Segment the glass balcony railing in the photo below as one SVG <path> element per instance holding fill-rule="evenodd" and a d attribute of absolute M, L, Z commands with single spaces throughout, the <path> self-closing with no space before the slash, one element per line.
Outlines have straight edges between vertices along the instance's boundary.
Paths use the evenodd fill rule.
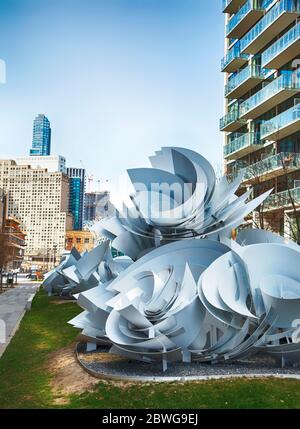
<path fill-rule="evenodd" d="M 236 13 L 245 2 L 247 0 L 222 0 L 222 8 L 223 12 L 233 14 L 231 13 Z"/>
<path fill-rule="evenodd" d="M 251 11 L 256 10 L 263 10 L 274 0 L 248 0 L 237 12 L 229 21 L 226 27 L 226 35 L 230 34 L 242 21 Z"/>
<path fill-rule="evenodd" d="M 225 96 L 226 96 L 249 79 L 253 78 L 256 79 L 264 79 L 269 72 L 270 74 L 270 70 L 266 69 L 263 69 L 259 66 L 250 65 L 231 78 L 229 79 L 228 83 L 225 87 Z"/>
<path fill-rule="evenodd" d="M 238 120 L 239 118 L 239 113 L 238 109 L 234 109 L 231 111 L 222 118 L 221 117 L 220 124 L 220 130 L 222 130 L 228 126 L 229 124 L 234 122 Z"/>
<path fill-rule="evenodd" d="M 239 10 L 236 14 L 232 16 L 232 17 L 229 21 L 226 27 L 226 35 L 228 35 L 244 18 L 254 7 L 255 3 L 257 3 L 256 1 L 252 0 L 248 0 Z"/>
<path fill-rule="evenodd" d="M 261 0 L 260 3 L 260 7 L 263 9 L 267 9 L 274 1 L 275 0 Z"/>
<path fill-rule="evenodd" d="M 267 64 L 277 56 L 283 51 L 284 51 L 295 42 L 299 39 L 300 39 L 300 23 L 298 23 L 285 34 L 265 51 L 263 52 L 262 57 L 262 62 L 263 64 Z"/>
<path fill-rule="evenodd" d="M 262 89 L 242 103 L 240 106 L 240 117 L 242 117 L 277 94 L 286 89 L 291 89 L 300 90 L 300 86 L 299 71 L 297 70 L 295 71 L 286 71 L 279 77 L 271 82 Z"/>
<path fill-rule="evenodd" d="M 273 134 L 290 125 L 294 122 L 300 120 L 300 104 L 298 104 L 269 120 L 261 124 L 260 130 L 261 134 L 261 138 L 264 139 Z"/>
<path fill-rule="evenodd" d="M 245 123 L 248 121 L 240 119 L 239 114 L 239 108 L 238 104 L 234 104 L 231 109 L 220 121 L 220 130 L 226 130 L 227 126 L 228 128 L 230 124 L 233 124 L 237 122 L 243 124 L 241 123 Z"/>
<path fill-rule="evenodd" d="M 296 0 L 281 0 L 273 6 L 257 24 L 240 40 L 240 49 L 242 53 L 256 38 L 263 34 L 266 29 L 277 20 L 279 16 L 285 12 L 300 12 L 300 1 Z"/>
<path fill-rule="evenodd" d="M 276 210 L 277 209 L 288 207 L 293 205 L 293 202 L 296 206 L 300 205 L 300 189 L 298 186 L 297 188 L 293 188 L 282 192 L 270 195 L 265 201 L 264 204 L 264 211 Z"/>
<path fill-rule="evenodd" d="M 249 133 L 239 134 L 238 137 L 233 140 L 226 145 L 224 147 L 224 157 L 226 158 L 233 154 L 234 153 L 253 145 L 259 145 L 260 143 L 259 134 L 257 133 L 251 132 Z"/>
<path fill-rule="evenodd" d="M 243 172 L 244 176 L 243 181 L 248 181 L 267 174 L 267 173 L 271 173 L 276 170 L 282 169 L 282 171 L 291 169 L 295 169 L 300 168 L 300 153 L 289 153 L 286 152 L 271 156 L 263 160 L 258 162 L 239 170 Z"/>
<path fill-rule="evenodd" d="M 240 45 L 238 41 L 228 52 L 228 54 L 222 59 L 221 64 L 221 69 L 222 71 L 231 63 L 235 60 L 240 59 L 247 61 L 249 57 L 247 54 L 241 54 L 240 49 Z"/>
<path fill-rule="evenodd" d="M 232 166 L 231 166 L 230 170 L 227 175 L 227 177 L 230 182 L 236 179 L 239 174 L 249 165 L 247 161 L 241 160 L 236 160 Z"/>

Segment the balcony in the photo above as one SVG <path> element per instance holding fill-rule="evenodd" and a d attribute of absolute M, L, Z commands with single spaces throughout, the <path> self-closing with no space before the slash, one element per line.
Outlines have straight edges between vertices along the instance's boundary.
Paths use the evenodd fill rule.
<path fill-rule="evenodd" d="M 247 120 L 241 120 L 239 117 L 239 108 L 237 104 L 232 108 L 232 110 L 227 113 L 220 121 L 220 130 L 226 132 L 233 132 L 237 130 L 241 127 L 246 124 Z"/>
<path fill-rule="evenodd" d="M 281 114 L 276 116 L 272 119 L 266 122 L 261 125 L 261 138 L 265 140 L 273 140 L 275 141 L 280 140 L 299 131 L 300 131 L 300 104 L 296 105 Z"/>
<path fill-rule="evenodd" d="M 241 134 L 235 139 L 230 142 L 224 146 L 224 156 L 226 160 L 231 160 L 242 157 L 263 147 L 263 143 L 260 141 L 258 133 L 250 132 L 252 133 Z"/>
<path fill-rule="evenodd" d="M 240 50 L 241 54 L 256 54 L 261 50 L 286 28 L 295 21 L 300 14 L 300 1 L 296 0 L 281 0 L 280 2 L 276 3 L 254 27 L 240 40 Z M 268 68 L 277 68 L 272 66 L 271 66 Z"/>
<path fill-rule="evenodd" d="M 263 160 L 253 164 L 246 167 L 241 170 L 244 174 L 243 183 L 250 183 L 258 179 L 261 182 L 290 173 L 291 172 L 300 169 L 300 153 L 279 153 L 279 154 L 271 156 Z"/>
<path fill-rule="evenodd" d="M 254 119 L 262 115 L 277 105 L 281 103 L 300 91 L 300 80 L 298 76 L 298 70 L 294 72 L 286 72 L 249 98 L 240 105 L 240 119 Z"/>
<path fill-rule="evenodd" d="M 232 16 L 228 23 L 226 27 L 226 38 L 241 38 L 264 14 L 264 9 L 260 0 L 247 0 L 245 4 Z"/>
<path fill-rule="evenodd" d="M 237 12 L 245 2 L 245 0 L 223 0 L 223 13 L 233 14 Z"/>
<path fill-rule="evenodd" d="M 295 188 L 278 193 L 270 195 L 265 201 L 264 204 L 264 211 L 272 211 L 276 210 L 292 208 L 294 203 L 298 208 L 300 204 L 300 188 L 298 187 L 296 188 Z"/>
<path fill-rule="evenodd" d="M 265 79 L 267 74 L 271 72 L 271 70 L 263 69 L 259 66 L 250 65 L 244 69 L 234 76 L 229 79 L 228 83 L 225 87 L 225 96 L 229 98 L 229 97 L 235 99 L 239 98 L 257 85 L 257 84 Z"/>
<path fill-rule="evenodd" d="M 283 36 L 266 50 L 262 55 L 262 63 L 268 68 L 274 68 L 278 69 L 293 59 L 299 51 L 300 47 L 300 23 L 298 23 Z"/>
<path fill-rule="evenodd" d="M 221 70 L 222 72 L 233 73 L 247 63 L 249 58 L 247 54 L 242 54 L 240 53 L 240 49 L 239 42 L 237 42 L 228 52 L 228 54 L 222 59 L 221 64 Z"/>

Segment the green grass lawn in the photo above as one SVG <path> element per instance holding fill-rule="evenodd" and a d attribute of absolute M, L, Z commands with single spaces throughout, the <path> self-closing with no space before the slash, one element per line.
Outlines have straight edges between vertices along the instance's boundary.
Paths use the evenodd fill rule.
<path fill-rule="evenodd" d="M 131 385 L 100 381 L 89 391 L 78 394 L 66 395 L 65 400 L 58 406 L 51 384 L 53 373 L 47 369 L 52 353 L 73 343 L 78 332 L 66 322 L 81 311 L 76 304 L 71 303 L 55 304 L 56 298 L 48 298 L 43 291 L 39 291 L 33 303 L 32 310 L 26 314 L 18 331 L 0 361 L 0 408 L 198 408 L 300 408 L 300 382 L 292 380 L 267 379 L 257 380 L 242 379 L 180 384 L 173 383 L 167 384 L 144 384 Z"/>

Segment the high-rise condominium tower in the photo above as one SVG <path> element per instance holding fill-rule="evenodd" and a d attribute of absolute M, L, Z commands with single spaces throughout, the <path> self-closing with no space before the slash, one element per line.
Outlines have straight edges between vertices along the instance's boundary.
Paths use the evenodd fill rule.
<path fill-rule="evenodd" d="M 70 187 L 69 198 L 69 211 L 72 213 L 74 221 L 73 230 L 82 230 L 83 222 L 84 200 L 86 179 L 85 170 L 81 168 L 67 168 L 67 174 L 69 178 Z"/>
<path fill-rule="evenodd" d="M 47 117 L 43 114 L 39 114 L 35 119 L 33 125 L 33 133 L 32 148 L 30 151 L 30 156 L 46 156 L 50 155 L 51 149 L 51 132 L 50 123 Z"/>
<path fill-rule="evenodd" d="M 299 76 L 300 56 L 300 0 L 223 0 L 223 11 L 226 15 L 225 36 L 225 53 L 221 67 L 225 75 L 225 115 L 220 122 L 220 128 L 225 134 L 224 156 L 227 173 L 231 180 L 243 173 L 242 188 L 253 186 L 255 196 L 269 189 L 274 189 L 273 193 L 252 220 L 276 232 L 287 235 L 294 233 L 296 224 L 300 225 L 299 221 L 300 209 L 300 80 Z M 300 236 L 298 227 L 298 240 Z"/>

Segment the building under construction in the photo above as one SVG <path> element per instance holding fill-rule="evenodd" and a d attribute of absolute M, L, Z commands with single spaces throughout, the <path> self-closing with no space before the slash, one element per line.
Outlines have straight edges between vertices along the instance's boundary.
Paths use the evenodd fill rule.
<path fill-rule="evenodd" d="M 12 217 L 7 215 L 7 194 L 0 190 L 0 232 L 1 236 L 6 238 L 3 242 L 1 240 L 1 245 L 7 246 L 1 250 L 6 253 L 4 261 L 0 261 L 1 269 L 4 270 L 13 270 L 20 269 L 22 263 L 24 258 L 25 245 L 26 234 L 22 231 L 20 222 L 16 219 Z"/>

